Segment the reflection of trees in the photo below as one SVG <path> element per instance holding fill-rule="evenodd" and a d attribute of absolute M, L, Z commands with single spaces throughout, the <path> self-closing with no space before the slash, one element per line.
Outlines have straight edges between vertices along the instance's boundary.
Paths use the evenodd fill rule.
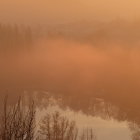
<path fill-rule="evenodd" d="M 103 118 L 104 119 L 110 119 L 112 118 L 117 120 L 118 121 L 125 121 L 130 122 L 129 125 L 130 129 L 132 133 L 132 136 L 133 140 L 140 140 L 140 118 L 139 120 L 140 113 L 138 107 L 138 101 L 136 104 L 132 104 L 132 101 L 126 103 L 121 101 L 119 102 L 116 98 L 116 101 L 112 100 L 111 102 L 111 100 L 107 102 L 103 99 L 89 96 L 79 97 L 81 96 L 68 96 L 70 97 L 63 96 L 63 100 L 64 106 L 68 106 L 76 111 L 82 110 L 85 114 L 89 114 L 95 116 L 99 116 Z M 133 101 L 133 98 L 132 99 Z M 78 100 L 79 99 L 81 100 Z M 133 123 L 134 122 L 136 123 Z"/>
<path fill-rule="evenodd" d="M 53 93 L 53 94 L 46 92 L 41 91 L 37 92 L 37 90 L 35 95 L 33 91 L 31 91 L 26 93 L 26 96 L 30 98 L 35 98 L 36 103 L 40 106 L 45 107 L 50 103 L 52 104 L 52 100 L 50 101 L 49 102 L 50 97 L 54 97 L 54 99 L 62 108 L 66 106 L 68 106 L 75 111 L 83 110 L 82 111 L 83 113 L 95 116 L 100 116 L 105 119 L 110 119 L 111 117 L 119 121 L 123 121 L 134 122 L 138 124 L 140 124 L 140 113 L 138 107 L 138 102 L 135 103 L 137 104 L 132 104 L 132 102 L 131 101 L 126 103 L 118 100 L 114 101 L 114 100 L 115 99 L 106 101 L 106 100 L 101 98 L 97 98 L 93 96 L 87 94 L 85 95 L 76 94 L 72 95 L 56 94 Z M 18 91 L 17 91 L 18 93 L 20 92 Z M 18 95 L 17 93 L 16 97 Z"/>
<path fill-rule="evenodd" d="M 117 119 L 121 121 L 121 119 L 125 120 L 126 115 L 123 111 L 123 114 L 120 109 L 120 108 L 116 107 L 118 106 L 113 105 L 109 102 L 105 102 L 105 100 L 100 98 L 97 98 L 89 96 L 80 96 L 80 97 L 76 95 L 74 96 L 62 96 L 63 100 L 62 101 L 64 106 L 68 106 L 73 109 L 77 111 L 82 110 L 84 113 L 89 114 L 95 116 L 99 116 L 105 119 L 110 119 L 112 117 Z"/>
<path fill-rule="evenodd" d="M 52 94 L 47 93 L 42 91 L 43 92 L 36 92 L 36 96 L 33 96 L 33 94 L 30 90 L 30 95 L 27 91 L 27 96 L 28 94 L 29 98 L 33 98 L 34 97 L 35 101 L 39 106 L 41 102 L 42 107 L 47 107 L 47 106 L 49 103 L 53 104 L 52 99 L 53 99 L 56 106 L 57 102 L 62 108 L 66 106 L 68 106 L 75 111 L 83 110 L 82 111 L 83 113 L 88 114 L 95 116 L 99 116 L 103 118 L 104 119 L 109 119 L 113 118 L 119 121 L 126 121 L 130 122 L 129 125 L 130 129 L 132 132 L 132 134 L 133 140 L 139 140 L 140 136 L 140 127 L 139 110 L 136 110 L 135 106 L 132 106 L 132 107 L 128 109 L 125 105 L 121 107 L 121 103 L 116 104 L 116 105 L 110 102 L 105 102 L 105 100 L 100 98 L 96 98 L 88 96 L 78 97 L 77 95 L 75 96 L 68 96 L 56 95 L 56 97 L 52 98 Z M 45 127 L 47 126 L 46 120 L 47 122 L 47 119 L 51 119 L 50 123 L 54 122 L 52 120 L 52 116 L 46 114 L 46 118 L 43 120 L 46 121 L 42 124 L 46 126 L 42 126 Z M 58 124 L 64 122 L 62 123 L 69 121 L 65 118 L 61 117 L 60 113 L 56 118 L 60 119 L 62 121 L 58 121 Z M 80 138 L 85 137 L 86 134 L 91 134 L 89 133 L 90 132 L 86 133 Z M 58 129 L 60 129 L 59 127 L 63 127 L 60 125 L 56 127 L 58 127 Z M 46 133 L 46 129 L 43 133 L 45 134 Z M 51 128 L 49 129 L 52 129 L 51 132 L 54 130 Z M 60 134 L 59 130 L 57 133 Z M 134 110 L 131 109 L 134 108 Z M 87 130 L 83 131 L 86 132 L 86 131 Z M 45 98 L 45 102 L 44 100 Z"/>
<path fill-rule="evenodd" d="M 99 98 L 93 95 L 84 94 L 81 94 L 77 95 L 71 95 L 67 96 L 65 95 L 61 96 L 63 100 L 62 101 L 64 106 L 68 106 L 76 111 L 82 110 L 84 113 L 89 114 L 95 116 L 100 116 L 105 119 L 108 119 L 112 117 L 118 120 L 118 121 L 122 121 L 126 120 L 130 122 L 130 121 L 134 121 L 138 123 L 140 123 L 140 118 L 139 120 L 140 113 L 138 107 L 139 102 L 135 100 L 136 104 L 132 103 L 133 97 L 128 103 L 127 97 L 123 100 L 118 100 L 118 98 L 116 98 L 116 101 L 114 98 L 112 99 L 108 97 L 108 99 L 101 98 L 101 97 Z"/>
<path fill-rule="evenodd" d="M 53 93 L 53 94 L 46 92 L 41 91 L 43 92 L 41 92 L 36 92 L 35 99 L 36 97 L 36 102 L 38 105 L 42 105 L 44 106 L 48 105 L 50 96 L 51 97 L 53 97 L 57 104 L 58 103 L 63 109 L 63 107 L 68 106 L 75 111 L 80 111 L 81 109 L 83 113 L 95 116 L 100 116 L 105 119 L 110 119 L 111 117 L 119 121 L 125 121 L 125 120 L 129 122 L 135 122 L 139 124 L 140 124 L 140 118 L 139 120 L 140 113 L 137 104 L 126 103 L 116 100 L 117 101 L 111 100 L 106 101 L 105 99 L 95 97 L 87 94 L 85 95 L 80 95 L 76 94 L 72 95 L 56 94 Z M 32 92 L 31 91 L 29 95 L 27 91 L 27 95 L 34 96 Z M 45 98 L 45 103 L 44 101 Z M 52 104 L 52 101 L 51 102 Z"/>

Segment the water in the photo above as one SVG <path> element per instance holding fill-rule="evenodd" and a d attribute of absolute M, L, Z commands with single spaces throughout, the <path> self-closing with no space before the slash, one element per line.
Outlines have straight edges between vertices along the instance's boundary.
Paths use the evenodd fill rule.
<path fill-rule="evenodd" d="M 97 139 L 100 140 L 126 140 L 132 140 L 133 133 L 134 133 L 132 129 L 131 131 L 131 126 L 133 123 L 126 119 L 127 120 L 120 120 L 123 118 L 119 118 L 119 108 L 110 104 L 106 103 L 105 100 L 97 98 L 93 98 L 92 101 L 93 103 L 88 104 L 91 106 L 88 106 L 87 104 L 87 108 L 82 108 L 82 103 L 80 108 L 74 108 L 76 107 L 71 104 L 77 101 L 72 100 L 70 104 L 68 104 L 64 101 L 64 98 L 56 97 L 58 98 L 53 97 L 50 93 L 49 97 L 47 91 L 46 93 L 44 92 L 46 94 L 47 98 L 42 100 L 42 102 L 38 108 L 37 113 L 38 122 L 49 112 L 50 114 L 56 112 L 56 111 L 60 113 L 61 115 L 66 117 L 70 120 L 74 120 L 76 123 L 78 128 L 82 133 L 83 127 L 84 129 L 88 128 L 92 128 Z M 71 100 L 69 96 L 69 102 Z"/>
<path fill-rule="evenodd" d="M 30 29 L 28 29 L 28 36 L 24 37 L 25 33 L 21 34 L 18 33 L 19 38 L 17 38 L 17 26 L 14 32 L 7 36 L 9 30 L 5 29 L 5 36 L 3 36 L 1 43 L 4 47 L 1 48 L 0 53 L 0 103 L 3 103 L 4 96 L 8 94 L 10 103 L 13 103 L 18 96 L 34 99 L 37 107 L 37 115 L 38 121 L 44 116 L 46 112 L 52 112 L 59 111 L 61 115 L 67 116 L 67 118 L 76 122 L 78 129 L 88 128 L 92 128 L 98 140 L 140 140 L 140 94 L 139 96 L 140 90 L 140 68 L 139 64 L 140 60 L 139 40 L 130 43 L 128 41 L 129 47 L 126 43 L 110 41 L 103 42 L 97 37 L 99 39 L 96 43 L 83 41 L 76 41 L 76 39 L 56 38 L 43 39 L 33 42 L 31 35 Z M 10 39 L 13 35 L 14 41 Z M 11 40 L 13 42 L 12 44 L 7 40 Z M 125 41 L 127 42 L 128 37 Z"/>

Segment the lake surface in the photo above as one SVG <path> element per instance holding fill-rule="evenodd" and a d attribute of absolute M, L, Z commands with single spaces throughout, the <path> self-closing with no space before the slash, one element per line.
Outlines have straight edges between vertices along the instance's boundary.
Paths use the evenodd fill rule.
<path fill-rule="evenodd" d="M 108 102 L 107 103 L 104 99 L 93 97 L 92 96 L 91 100 L 86 101 L 86 97 L 85 100 L 81 101 L 75 100 L 69 96 L 67 100 L 66 98 L 68 97 L 56 96 L 51 94 L 47 92 L 41 92 L 45 98 L 43 98 L 39 104 L 40 104 L 37 110 L 37 116 L 38 120 L 40 120 L 49 112 L 50 114 L 56 112 L 56 111 L 60 113 L 61 115 L 66 117 L 70 120 L 74 120 L 79 130 L 82 132 L 83 129 L 92 128 L 97 139 L 98 140 L 134 140 L 138 138 L 139 138 L 139 134 L 140 130 L 138 124 L 133 120 L 131 121 L 125 112 L 121 112 L 121 109 Z M 35 95 L 37 98 L 37 94 L 42 95 L 35 91 Z M 77 102 L 79 104 L 76 106 Z M 86 102 L 87 104 L 84 103 Z"/>

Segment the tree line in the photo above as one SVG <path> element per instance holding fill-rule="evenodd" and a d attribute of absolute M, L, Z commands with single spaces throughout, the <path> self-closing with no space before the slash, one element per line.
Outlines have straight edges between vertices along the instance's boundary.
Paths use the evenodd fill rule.
<path fill-rule="evenodd" d="M 6 25 L 0 24 L 0 49 L 5 49 L 3 50 L 9 49 L 20 48 L 22 46 L 26 47 L 27 46 L 32 43 L 33 39 L 33 33 L 32 29 L 28 26 L 24 26 L 12 25 Z"/>

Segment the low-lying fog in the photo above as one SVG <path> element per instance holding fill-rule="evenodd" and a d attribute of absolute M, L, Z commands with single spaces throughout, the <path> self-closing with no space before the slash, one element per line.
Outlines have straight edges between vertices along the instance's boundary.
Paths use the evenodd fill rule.
<path fill-rule="evenodd" d="M 70 94 L 101 94 L 123 94 L 129 96 L 130 94 L 139 93 L 135 95 L 139 96 L 140 88 L 139 84 L 140 80 L 140 55 L 140 47 L 136 46 L 130 48 L 126 48 L 120 45 L 111 44 L 107 46 L 102 44 L 102 46 L 98 47 L 87 44 L 61 39 L 44 40 L 46 39 L 39 41 L 28 51 L 11 51 L 5 54 L 4 53 L 0 55 L 0 79 L 1 90 L 16 89 L 21 89 L 28 90 L 32 89 L 37 90 L 45 90 L 51 92 Z"/>

